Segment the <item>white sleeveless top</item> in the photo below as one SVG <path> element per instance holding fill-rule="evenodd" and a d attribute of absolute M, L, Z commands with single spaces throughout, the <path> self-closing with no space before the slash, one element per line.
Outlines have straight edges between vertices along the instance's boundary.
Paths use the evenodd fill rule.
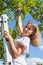
<path fill-rule="evenodd" d="M 15 64 L 13 65 L 17 65 L 21 64 L 19 65 L 24 65 L 24 63 L 27 65 L 24 58 L 26 55 L 26 53 L 29 53 L 29 49 L 30 41 L 29 37 L 17 37 L 14 42 L 18 42 L 17 41 L 21 42 L 21 44 L 24 44 L 22 45 L 27 46 L 26 50 L 24 50 L 24 51 L 17 59 L 13 59 L 13 61 Z M 16 64 L 16 63 L 17 63 L 17 64 Z"/>

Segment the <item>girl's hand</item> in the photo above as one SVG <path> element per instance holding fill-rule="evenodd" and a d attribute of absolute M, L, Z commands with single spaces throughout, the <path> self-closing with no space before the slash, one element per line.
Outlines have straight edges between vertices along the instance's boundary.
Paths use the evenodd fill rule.
<path fill-rule="evenodd" d="M 11 36 L 8 32 L 4 31 L 4 36 L 7 40 L 11 39 Z"/>

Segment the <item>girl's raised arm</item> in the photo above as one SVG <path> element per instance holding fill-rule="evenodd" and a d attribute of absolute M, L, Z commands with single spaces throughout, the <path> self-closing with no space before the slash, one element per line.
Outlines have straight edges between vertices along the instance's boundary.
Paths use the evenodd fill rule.
<path fill-rule="evenodd" d="M 20 34 L 23 33 L 22 21 L 21 18 L 21 10 L 22 9 L 18 8 L 18 26 Z"/>

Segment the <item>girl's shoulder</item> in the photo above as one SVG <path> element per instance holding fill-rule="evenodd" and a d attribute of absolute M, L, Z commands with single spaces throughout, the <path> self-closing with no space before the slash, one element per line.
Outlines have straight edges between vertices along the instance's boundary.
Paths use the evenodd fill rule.
<path fill-rule="evenodd" d="M 26 44 L 30 43 L 30 38 L 28 37 L 18 37 L 13 41 L 16 42 L 20 42 L 24 44 L 25 44 L 28 43 Z"/>
<path fill-rule="evenodd" d="M 30 38 L 28 37 L 23 37 L 23 39 L 31 41 L 30 40 Z"/>
<path fill-rule="evenodd" d="M 30 40 L 30 38 L 28 37 L 19 37 L 21 36 L 17 37 L 15 40 Z"/>

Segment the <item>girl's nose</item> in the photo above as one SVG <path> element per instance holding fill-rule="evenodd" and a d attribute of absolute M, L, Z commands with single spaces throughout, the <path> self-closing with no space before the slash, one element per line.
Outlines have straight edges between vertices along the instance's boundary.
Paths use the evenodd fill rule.
<path fill-rule="evenodd" d="M 25 30 L 28 30 L 28 28 L 25 28 Z"/>

